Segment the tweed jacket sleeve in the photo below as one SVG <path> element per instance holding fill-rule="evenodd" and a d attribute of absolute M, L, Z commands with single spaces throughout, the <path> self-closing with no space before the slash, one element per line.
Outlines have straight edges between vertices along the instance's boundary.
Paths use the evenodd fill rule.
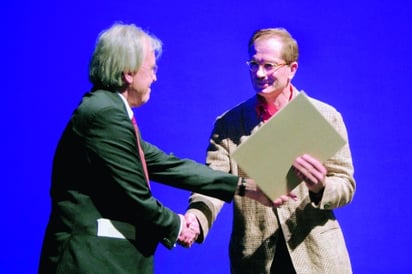
<path fill-rule="evenodd" d="M 350 148 L 349 140 L 347 130 L 341 114 L 336 109 L 331 106 L 317 100 L 311 99 L 312 102 L 324 116 L 334 127 L 346 141 L 346 144 L 333 156 L 324 163 L 324 164 L 328 171 L 326 181 L 325 187 L 322 198 L 319 204 L 313 204 L 313 206 L 323 209 L 334 209 L 345 205 L 351 202 L 354 196 L 356 186 L 354 178 L 354 170 Z"/>

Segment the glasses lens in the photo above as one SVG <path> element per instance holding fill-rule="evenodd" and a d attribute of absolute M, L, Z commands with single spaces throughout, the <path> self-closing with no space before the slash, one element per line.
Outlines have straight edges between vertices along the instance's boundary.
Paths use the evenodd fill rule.
<path fill-rule="evenodd" d="M 247 63 L 249 67 L 250 70 L 254 72 L 258 70 L 259 68 L 259 64 L 257 62 L 253 61 L 248 61 Z"/>
<path fill-rule="evenodd" d="M 265 71 L 268 72 L 272 71 L 273 70 L 280 65 L 269 63 L 265 63 L 263 66 Z"/>
<path fill-rule="evenodd" d="M 283 66 L 288 65 L 285 63 L 278 64 L 276 63 L 264 63 L 262 64 L 263 70 L 267 73 L 269 73 L 277 70 Z M 261 64 L 255 61 L 250 61 L 246 62 L 249 67 L 250 71 L 254 72 L 258 72 L 260 65 Z"/>

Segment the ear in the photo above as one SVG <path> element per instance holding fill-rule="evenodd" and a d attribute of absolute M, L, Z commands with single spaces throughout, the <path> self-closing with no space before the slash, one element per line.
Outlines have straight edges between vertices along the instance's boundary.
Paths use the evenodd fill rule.
<path fill-rule="evenodd" d="M 123 77 L 125 82 L 130 85 L 133 81 L 133 73 L 129 72 L 123 72 Z"/>
<path fill-rule="evenodd" d="M 297 71 L 298 67 L 298 63 L 296 62 L 292 62 L 289 66 L 290 68 L 289 79 L 293 79 L 293 78 Z"/>

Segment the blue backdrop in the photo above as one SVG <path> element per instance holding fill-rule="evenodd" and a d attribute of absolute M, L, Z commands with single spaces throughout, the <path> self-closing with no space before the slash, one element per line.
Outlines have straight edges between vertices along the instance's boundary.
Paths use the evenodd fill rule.
<path fill-rule="evenodd" d="M 355 273 L 409 273 L 412 218 L 408 193 L 411 147 L 411 106 L 408 85 L 412 61 L 410 46 L 411 8 L 407 1 L 395 0 L 367 1 L 361 0 L 337 1 L 222 1 L 132 1 L 22 1 L 3 1 L 0 8 L 1 62 L 4 104 L 1 109 L 2 147 L 1 235 L 2 249 L 0 268 L 1 273 L 35 273 L 43 235 L 50 209 L 49 189 L 52 158 L 56 144 L 66 123 L 81 97 L 90 87 L 87 77 L 88 64 L 98 33 L 116 21 L 134 23 L 155 34 L 164 42 L 164 52 L 159 62 L 158 82 L 153 85 L 151 101 L 136 111 L 144 138 L 166 151 L 203 162 L 209 134 L 216 116 L 253 94 L 245 62 L 247 58 L 247 40 L 256 28 L 281 26 L 286 27 L 300 43 L 300 66 L 294 81 L 296 87 L 335 106 L 343 114 L 349 133 L 358 187 L 353 203 L 336 211 L 346 238 Z M 190 249 L 178 247 L 171 251 L 160 246 L 155 257 L 155 273 L 229 273 L 227 249 L 232 220 L 231 205 L 226 204 L 207 241 Z M 153 192 L 164 204 L 179 212 L 185 211 L 189 193 L 153 183 Z"/>

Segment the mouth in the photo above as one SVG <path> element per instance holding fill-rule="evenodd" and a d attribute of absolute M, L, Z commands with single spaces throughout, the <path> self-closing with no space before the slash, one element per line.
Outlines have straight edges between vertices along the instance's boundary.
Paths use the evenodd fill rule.
<path fill-rule="evenodd" d="M 265 81 L 257 81 L 256 80 L 255 85 L 257 88 L 263 88 L 261 89 L 268 87 L 268 83 Z"/>

